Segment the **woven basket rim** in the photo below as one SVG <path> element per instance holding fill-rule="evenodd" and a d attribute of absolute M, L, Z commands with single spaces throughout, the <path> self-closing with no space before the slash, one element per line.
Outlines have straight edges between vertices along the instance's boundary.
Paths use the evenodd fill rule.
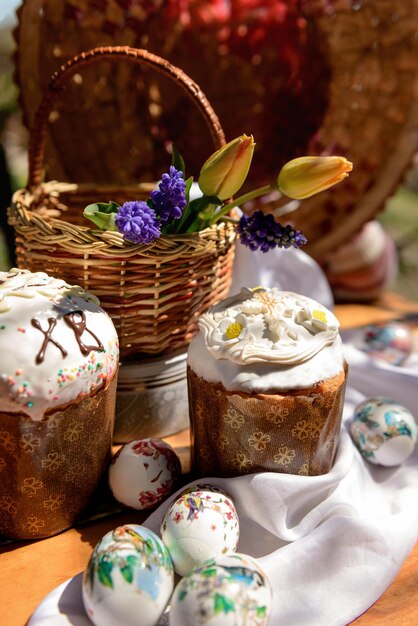
<path fill-rule="evenodd" d="M 54 181 L 49 181 L 40 185 L 34 192 L 26 188 L 18 189 L 13 195 L 11 205 L 8 212 L 10 221 L 14 226 L 27 227 L 36 226 L 38 240 L 43 230 L 46 238 L 51 239 L 54 235 L 59 236 L 65 234 L 79 235 L 80 241 L 76 244 L 74 240 L 64 247 L 82 249 L 96 247 L 96 251 L 108 255 L 125 253 L 131 255 L 135 253 L 150 255 L 154 252 L 165 257 L 184 252 L 187 248 L 192 249 L 196 252 L 210 244 L 212 239 L 217 239 L 222 235 L 231 241 L 235 238 L 236 230 L 234 224 L 227 222 L 220 222 L 199 231 L 192 233 L 169 234 L 163 235 L 149 244 L 137 244 L 125 241 L 122 234 L 117 231 L 95 229 L 88 226 L 80 226 L 56 217 L 42 215 L 42 211 L 28 208 L 33 203 L 37 201 L 37 197 L 44 199 L 48 196 L 58 198 L 60 193 L 93 190 L 99 194 L 102 188 L 92 184 L 61 183 Z M 153 183 L 142 183 L 131 188 L 134 189 L 146 189 L 154 187 Z M 129 191 L 129 187 L 124 187 L 124 192 Z M 104 188 L 111 189 L 111 185 Z"/>

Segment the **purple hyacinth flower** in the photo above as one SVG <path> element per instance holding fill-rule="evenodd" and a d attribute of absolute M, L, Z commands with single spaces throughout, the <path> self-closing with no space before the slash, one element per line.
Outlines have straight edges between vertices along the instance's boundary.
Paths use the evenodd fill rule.
<path fill-rule="evenodd" d="M 123 234 L 123 238 L 137 244 L 149 244 L 161 235 L 160 226 L 154 210 L 149 207 L 144 201 L 130 201 L 124 203 L 119 209 L 115 219 L 115 223 L 119 232 Z"/>
<path fill-rule="evenodd" d="M 289 225 L 283 226 L 275 220 L 272 214 L 264 214 L 261 210 L 257 210 L 250 216 L 243 215 L 238 225 L 238 231 L 241 242 L 252 250 L 259 250 L 266 252 L 277 247 L 288 248 L 292 246 L 298 248 L 305 244 L 307 240 L 300 230 L 295 229 Z"/>
<path fill-rule="evenodd" d="M 151 192 L 151 198 L 153 203 L 153 207 L 162 225 L 172 220 L 180 218 L 187 203 L 185 195 L 186 184 L 183 178 L 183 173 L 179 171 L 172 165 L 168 173 L 163 174 L 162 179 L 157 188 Z"/>

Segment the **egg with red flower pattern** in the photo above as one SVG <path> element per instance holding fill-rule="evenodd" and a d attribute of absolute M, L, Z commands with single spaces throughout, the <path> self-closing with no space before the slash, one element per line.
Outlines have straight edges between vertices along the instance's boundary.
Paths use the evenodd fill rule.
<path fill-rule="evenodd" d="M 113 458 L 109 471 L 109 485 L 114 496 L 120 503 L 133 509 L 142 510 L 150 508 L 158 504 L 173 492 L 177 485 L 181 472 L 180 460 L 171 446 L 162 440 L 158 439 L 147 438 L 145 439 L 135 440 L 122 446 Z"/>
<path fill-rule="evenodd" d="M 161 538 L 168 549 L 176 572 L 182 576 L 186 575 L 196 566 L 200 565 L 203 561 L 236 551 L 239 538 L 239 523 L 238 516 L 232 501 L 222 490 L 216 487 L 207 485 L 193 485 L 182 492 L 170 506 L 165 514 L 161 527 Z"/>

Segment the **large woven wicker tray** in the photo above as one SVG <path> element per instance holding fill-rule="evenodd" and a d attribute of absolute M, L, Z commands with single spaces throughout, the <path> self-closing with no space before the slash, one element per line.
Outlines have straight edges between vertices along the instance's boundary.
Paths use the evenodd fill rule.
<path fill-rule="evenodd" d="M 99 45 L 126 44 L 146 48 L 165 57 L 183 69 L 201 85 L 219 115 L 228 139 L 244 132 L 253 133 L 258 143 L 251 183 L 263 183 L 275 175 L 284 161 L 301 154 L 340 153 L 354 162 L 355 170 L 347 183 L 312 199 L 279 209 L 309 236 L 307 251 L 320 260 L 378 212 L 399 181 L 417 146 L 418 1 L 414 0 L 153 0 L 25 0 L 20 11 L 16 38 L 18 45 L 16 75 L 27 125 L 32 127 L 35 111 L 52 72 L 73 55 Z M 156 179 L 168 160 L 163 150 L 168 136 L 177 143 L 194 172 L 208 155 L 208 135 L 196 126 L 197 115 L 192 106 L 165 80 L 135 67 L 90 69 L 88 73 L 74 77 L 63 110 L 52 112 L 46 163 L 47 178 L 83 182 L 116 180 L 125 183 Z M 281 202 L 273 202 L 269 208 L 276 208 Z M 113 123 L 118 115 L 122 123 Z"/>

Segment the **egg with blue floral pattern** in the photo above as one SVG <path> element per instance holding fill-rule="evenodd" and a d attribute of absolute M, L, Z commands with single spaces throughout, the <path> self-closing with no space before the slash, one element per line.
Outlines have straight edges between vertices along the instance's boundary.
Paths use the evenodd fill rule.
<path fill-rule="evenodd" d="M 361 338 L 359 345 L 360 349 L 372 356 L 400 367 L 413 352 L 413 335 L 410 329 L 404 324 L 397 322 L 390 322 L 385 324 L 368 326 L 365 330 Z"/>
<path fill-rule="evenodd" d="M 354 415 L 350 425 L 350 432 L 353 440 L 363 457 L 373 464 L 391 467 L 401 464 L 413 453 L 417 439 L 418 431 L 415 419 L 411 412 L 397 401 L 381 397 L 367 399 L 356 407 Z"/>
<path fill-rule="evenodd" d="M 192 570 L 190 574 L 182 579 L 175 589 L 171 602 L 170 619 L 170 626 L 265 626 L 268 622 L 272 606 L 272 593 L 270 584 L 265 574 L 254 559 L 244 554 L 234 553 L 212 560 L 207 561 L 202 565 Z"/>
<path fill-rule="evenodd" d="M 174 574 L 170 556 L 166 548 L 157 535 L 145 527 L 130 523 L 107 533 L 97 544 L 91 556 L 83 577 L 82 588 L 83 603 L 89 617 L 95 626 L 148 626 L 155 626 L 165 609 L 174 588 Z"/>
<path fill-rule="evenodd" d="M 215 487 L 206 485 L 195 485 L 183 491 L 169 507 L 164 517 L 161 527 L 161 536 L 170 553 L 175 571 L 182 576 L 188 574 L 194 567 L 199 565 L 209 558 L 214 558 L 236 550 L 239 538 L 239 523 L 238 516 L 232 501 L 223 491 Z"/>

